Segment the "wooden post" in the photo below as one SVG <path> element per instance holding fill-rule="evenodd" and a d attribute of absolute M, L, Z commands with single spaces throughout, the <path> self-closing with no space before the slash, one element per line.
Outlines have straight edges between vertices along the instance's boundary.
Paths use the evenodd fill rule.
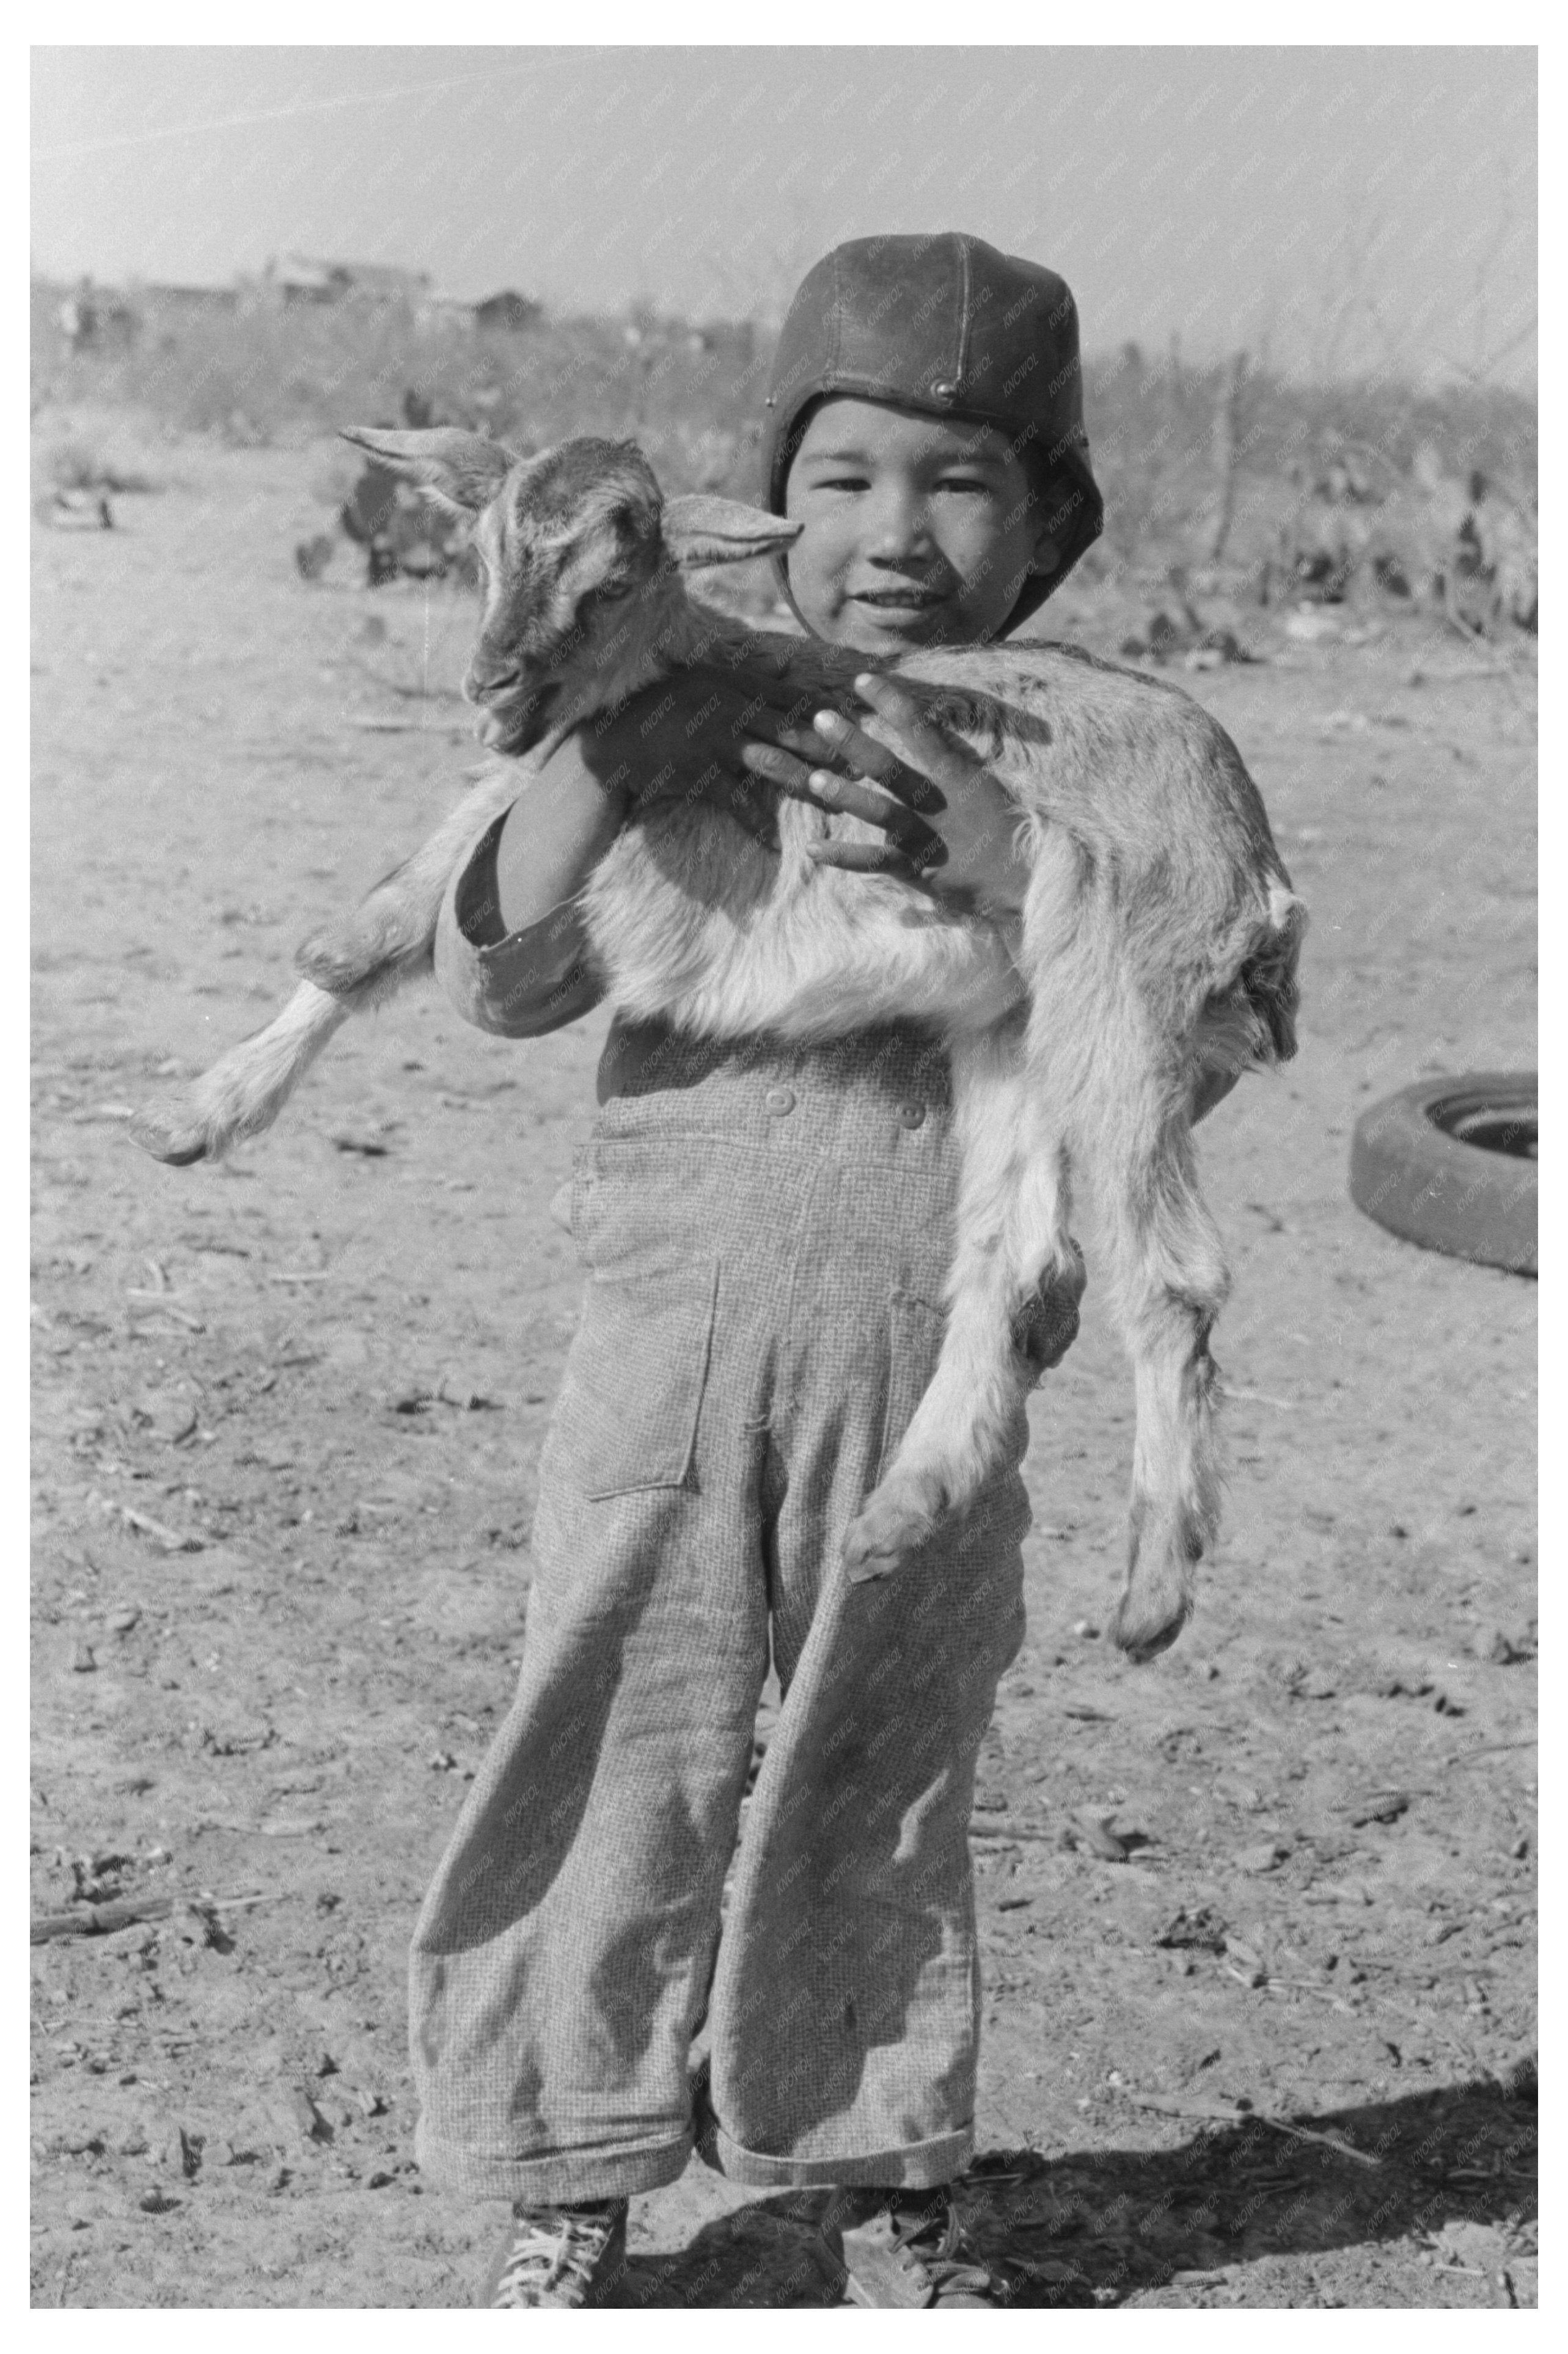
<path fill-rule="evenodd" d="M 1208 555 L 1209 563 L 1218 563 L 1224 550 L 1233 521 L 1242 398 L 1247 372 L 1246 352 L 1239 350 L 1233 357 L 1215 412 L 1213 440 L 1213 461 L 1219 485 L 1218 504 Z"/>

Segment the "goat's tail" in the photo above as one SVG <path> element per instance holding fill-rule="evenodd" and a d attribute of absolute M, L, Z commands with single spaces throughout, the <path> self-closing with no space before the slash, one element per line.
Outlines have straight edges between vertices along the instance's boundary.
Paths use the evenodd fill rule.
<path fill-rule="evenodd" d="M 1298 964 L 1307 926 L 1306 907 L 1281 879 L 1269 887 L 1266 913 L 1247 921 L 1239 939 L 1232 980 L 1212 996 L 1200 1019 L 1196 1041 L 1205 1055 L 1228 1062 L 1235 1070 L 1273 1068 L 1293 1057 L 1297 1050 L 1296 1020 L 1299 1006 Z"/>
<path fill-rule="evenodd" d="M 130 1125 L 132 1140 L 160 1161 L 177 1166 L 219 1157 L 238 1143 L 268 1129 L 310 1066 L 356 1006 L 303 981 L 270 1024 L 237 1044 L 181 1094 L 146 1107 Z"/>

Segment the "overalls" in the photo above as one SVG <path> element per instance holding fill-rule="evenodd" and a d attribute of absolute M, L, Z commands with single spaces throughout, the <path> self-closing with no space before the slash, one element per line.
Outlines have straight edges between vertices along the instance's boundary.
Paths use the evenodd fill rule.
<path fill-rule="evenodd" d="M 451 2189 L 540 2203 L 641 2193 L 676 2178 L 693 2148 L 740 2182 L 938 2185 L 960 2171 L 972 2151 L 980 1983 L 967 1833 L 976 1755 L 1022 1629 L 1024 1413 L 977 1505 L 884 1582 L 851 1585 L 839 1563 L 842 1535 L 909 1421 L 938 1356 L 958 1168 L 946 1051 L 920 1032 L 893 1028 L 799 1051 L 768 1040 L 715 1047 L 618 1026 L 601 1073 L 602 1112 L 574 1182 L 572 1221 L 588 1287 L 541 1465 L 525 1641 L 516 1697 L 470 1794 L 415 1932 L 410 2020 L 424 2169 Z M 772 1659 L 783 1698 L 744 1818 L 756 1708 Z M 690 2048 L 705 2018 L 710 2067 L 694 2093 Z"/>

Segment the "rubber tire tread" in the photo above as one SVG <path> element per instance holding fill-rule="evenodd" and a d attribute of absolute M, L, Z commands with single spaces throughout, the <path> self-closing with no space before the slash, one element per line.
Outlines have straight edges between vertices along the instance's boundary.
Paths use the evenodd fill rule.
<path fill-rule="evenodd" d="M 1391 1232 L 1428 1249 L 1531 1277 L 1538 1274 L 1538 1170 L 1536 1162 L 1471 1144 L 1446 1132 L 1433 1115 L 1447 1105 L 1469 1113 L 1494 1104 L 1500 1109 L 1537 1104 L 1537 1074 L 1483 1072 L 1423 1079 L 1369 1108 L 1357 1121 L 1351 1142 L 1350 1182 L 1351 1196 L 1360 1210 Z"/>

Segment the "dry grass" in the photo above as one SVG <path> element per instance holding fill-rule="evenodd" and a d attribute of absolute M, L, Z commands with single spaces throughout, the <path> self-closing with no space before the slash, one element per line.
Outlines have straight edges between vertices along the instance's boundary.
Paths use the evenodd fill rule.
<path fill-rule="evenodd" d="M 423 323 L 397 305 L 195 310 L 146 298 L 132 341 L 79 353 L 68 348 L 55 317 L 64 290 L 34 286 L 33 408 L 124 404 L 152 415 L 172 431 L 218 435 L 238 444 L 301 443 L 346 422 L 402 422 L 405 395 L 414 391 L 440 418 L 490 430 L 523 448 L 582 432 L 637 438 L 666 486 L 753 495 L 770 337 L 747 321 L 694 329 L 680 321 L 545 318 L 521 334 L 480 334 L 452 320 Z M 1086 405 L 1107 512 L 1107 535 L 1085 563 L 1084 582 L 1213 563 L 1218 539 L 1230 585 L 1294 584 L 1299 558 L 1327 547 L 1344 559 L 1333 595 L 1359 570 L 1367 588 L 1393 551 L 1415 591 L 1440 599 L 1472 475 L 1480 475 L 1510 554 L 1505 610 L 1528 609 L 1533 582 L 1538 417 L 1532 399 L 1481 383 L 1425 392 L 1395 379 L 1301 384 L 1254 368 L 1236 385 L 1228 367 L 1197 368 L 1128 347 L 1086 365 Z"/>

